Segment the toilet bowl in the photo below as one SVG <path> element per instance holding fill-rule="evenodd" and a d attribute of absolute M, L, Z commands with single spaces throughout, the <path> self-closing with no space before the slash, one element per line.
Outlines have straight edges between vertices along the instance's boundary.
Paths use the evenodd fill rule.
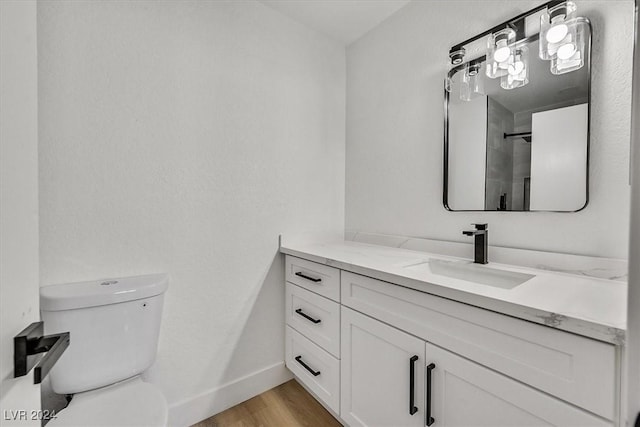
<path fill-rule="evenodd" d="M 45 334 L 52 334 L 68 331 L 70 335 L 70 344 L 50 372 L 51 387 L 56 394 L 73 395 L 72 401 L 47 424 L 51 427 L 74 426 L 166 426 L 168 415 L 167 403 L 160 390 L 153 385 L 142 380 L 140 375 L 152 365 L 156 356 L 164 294 L 168 287 L 168 277 L 163 274 L 150 275 L 47 286 L 40 288 L 40 305 Z"/>
<path fill-rule="evenodd" d="M 168 418 L 168 407 L 164 395 L 154 386 L 141 380 L 140 376 L 95 390 L 75 394 L 68 407 L 58 413 L 47 425 L 51 427 L 75 426 L 82 427 L 105 426 L 113 427 L 120 426 L 167 426 Z"/>

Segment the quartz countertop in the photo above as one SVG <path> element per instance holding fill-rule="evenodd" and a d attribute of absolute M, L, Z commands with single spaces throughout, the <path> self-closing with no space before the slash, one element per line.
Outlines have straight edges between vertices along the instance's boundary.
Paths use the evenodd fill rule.
<path fill-rule="evenodd" d="M 426 262 L 430 259 L 455 260 L 463 259 L 438 254 L 345 241 L 323 243 L 315 242 L 288 242 L 279 248 L 282 253 L 316 262 L 467 304 L 617 345 L 623 345 L 625 340 L 627 284 L 617 281 L 587 277 L 573 274 L 495 263 L 490 263 L 486 266 L 497 269 L 534 275 L 536 276 L 510 290 L 434 274 L 427 269 L 414 269 L 406 267 Z"/>

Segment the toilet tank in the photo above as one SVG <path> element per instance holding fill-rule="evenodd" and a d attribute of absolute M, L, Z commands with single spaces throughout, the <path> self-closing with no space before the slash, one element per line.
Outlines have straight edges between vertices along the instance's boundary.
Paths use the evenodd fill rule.
<path fill-rule="evenodd" d="M 155 359 L 162 313 L 164 294 L 168 286 L 168 277 L 162 273 L 142 276 L 45 286 L 40 289 L 40 309 L 46 335 L 70 331 L 70 345 L 49 373 L 53 390 L 60 394 L 73 394 L 102 387 L 140 374 L 152 365 Z"/>

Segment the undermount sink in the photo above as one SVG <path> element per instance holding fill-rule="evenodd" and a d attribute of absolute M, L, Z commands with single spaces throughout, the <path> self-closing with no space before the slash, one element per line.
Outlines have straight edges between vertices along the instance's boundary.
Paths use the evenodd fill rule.
<path fill-rule="evenodd" d="M 454 261 L 435 259 L 430 259 L 424 262 L 404 267 L 409 270 L 420 271 L 429 271 L 433 274 L 505 289 L 512 289 L 521 284 L 535 277 L 534 275 L 497 269 L 474 263 L 470 261 Z"/>

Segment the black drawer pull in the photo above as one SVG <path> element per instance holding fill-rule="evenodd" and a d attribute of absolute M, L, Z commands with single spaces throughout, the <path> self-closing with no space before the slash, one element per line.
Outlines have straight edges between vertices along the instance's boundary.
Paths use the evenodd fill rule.
<path fill-rule="evenodd" d="M 300 355 L 296 357 L 295 356 L 295 360 L 301 365 L 315 377 L 316 376 L 318 376 L 322 373 L 319 371 L 315 371 L 310 367 L 303 361 L 302 360 L 302 356 Z"/>
<path fill-rule="evenodd" d="M 431 396 L 432 392 L 431 377 L 432 371 L 436 366 L 433 362 L 426 367 L 426 380 L 427 384 L 426 397 L 426 426 L 430 426 L 436 421 L 431 415 Z"/>
<path fill-rule="evenodd" d="M 295 275 L 299 277 L 303 278 L 316 283 L 321 281 L 323 279 L 319 278 L 316 278 L 308 276 L 301 272 L 296 272 Z"/>
<path fill-rule="evenodd" d="M 419 358 L 416 354 L 410 358 L 409 364 L 410 370 L 409 401 L 409 414 L 413 415 L 418 412 L 418 408 L 414 405 L 415 401 L 415 363 Z"/>
<path fill-rule="evenodd" d="M 303 312 L 302 309 L 298 309 L 294 311 L 301 316 L 314 323 L 315 324 L 321 323 L 321 319 L 315 319 Z"/>

